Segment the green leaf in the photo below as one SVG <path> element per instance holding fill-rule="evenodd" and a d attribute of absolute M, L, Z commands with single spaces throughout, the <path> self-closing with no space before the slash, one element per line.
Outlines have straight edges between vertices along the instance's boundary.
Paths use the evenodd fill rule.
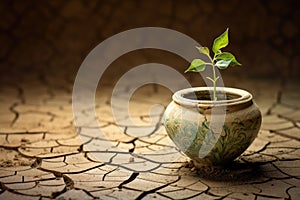
<path fill-rule="evenodd" d="M 185 72 L 185 73 L 188 72 L 200 72 L 205 70 L 206 66 L 209 63 L 207 63 L 200 59 L 194 59 L 191 63 L 189 67 Z"/>
<path fill-rule="evenodd" d="M 241 65 L 236 59 L 234 55 L 228 52 L 223 52 L 223 53 L 216 55 L 218 56 L 214 59 L 217 61 L 222 60 L 227 60 L 231 59 L 231 61 L 230 65 L 232 66 L 237 65 Z"/>
<path fill-rule="evenodd" d="M 209 56 L 209 51 L 208 47 L 196 47 L 200 53 L 204 54 Z"/>
<path fill-rule="evenodd" d="M 232 59 L 228 59 L 230 60 L 220 60 L 216 62 L 215 67 L 216 65 L 219 69 L 223 69 L 227 68 L 232 61 Z"/>
<path fill-rule="evenodd" d="M 220 35 L 220 36 L 215 39 L 213 45 L 212 49 L 215 54 L 219 52 L 217 51 L 227 46 L 229 42 L 228 37 L 228 27 L 225 32 Z"/>

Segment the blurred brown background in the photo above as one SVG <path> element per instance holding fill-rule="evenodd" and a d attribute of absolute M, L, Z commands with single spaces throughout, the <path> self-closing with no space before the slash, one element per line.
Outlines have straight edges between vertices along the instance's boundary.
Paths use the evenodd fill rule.
<path fill-rule="evenodd" d="M 42 77 L 52 76 L 71 82 L 73 81 L 78 68 L 85 57 L 94 47 L 105 39 L 119 32 L 133 28 L 149 26 L 167 27 L 187 34 L 203 45 L 211 46 L 213 39 L 224 31 L 226 27 L 230 27 L 230 44 L 227 50 L 234 52 L 243 66 L 222 71 L 223 74 L 232 74 L 251 77 L 276 78 L 297 78 L 300 73 L 299 65 L 300 61 L 299 26 L 300 13 L 295 1 L 288 0 L 284 1 L 278 0 L 269 1 L 263 0 L 244 1 L 240 0 L 180 1 L 136 0 L 120 1 L 116 0 L 108 1 L 86 1 L 82 0 L 52 1 L 28 1 L 14 0 L 0 2 L 0 52 L 1 80 L 2 84 L 15 80 L 30 79 L 37 76 Z M 183 72 L 188 63 L 174 55 L 157 50 L 145 50 L 130 53 L 123 56 L 114 62 L 107 72 L 116 78 L 130 68 L 142 63 L 155 62 L 167 64 Z"/>

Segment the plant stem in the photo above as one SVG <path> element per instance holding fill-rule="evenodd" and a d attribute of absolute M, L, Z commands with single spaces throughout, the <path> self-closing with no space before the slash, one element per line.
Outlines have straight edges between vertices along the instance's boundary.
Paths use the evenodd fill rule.
<path fill-rule="evenodd" d="M 217 101 L 216 90 L 216 82 L 217 80 L 215 67 L 213 64 L 212 68 L 213 66 L 213 89 L 214 87 L 213 94 L 213 100 L 216 101 Z"/>
<path fill-rule="evenodd" d="M 209 58 L 212 64 L 213 72 L 213 81 L 212 79 L 213 85 L 213 101 L 217 101 L 216 88 L 216 83 L 219 77 L 216 77 L 216 72 L 214 62 L 217 54 L 214 54 L 213 60 L 209 55 Z"/>

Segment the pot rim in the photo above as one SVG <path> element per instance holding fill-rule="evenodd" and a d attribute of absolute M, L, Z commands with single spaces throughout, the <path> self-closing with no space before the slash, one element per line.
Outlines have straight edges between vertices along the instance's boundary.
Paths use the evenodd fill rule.
<path fill-rule="evenodd" d="M 180 105 L 191 107 L 211 107 L 228 106 L 242 104 L 248 102 L 252 100 L 252 94 L 245 90 L 236 88 L 226 87 L 216 87 L 216 91 L 222 93 L 235 95 L 240 97 L 236 98 L 227 100 L 219 100 L 215 101 L 209 100 L 195 100 L 187 98 L 184 97 L 184 95 L 191 93 L 203 91 L 213 91 L 213 87 L 190 87 L 192 88 L 188 88 L 180 90 L 174 93 L 172 97 L 173 101 Z"/>

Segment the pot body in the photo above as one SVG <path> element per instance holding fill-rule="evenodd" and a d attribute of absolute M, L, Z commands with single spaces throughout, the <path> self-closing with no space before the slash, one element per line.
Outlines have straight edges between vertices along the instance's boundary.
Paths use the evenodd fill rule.
<path fill-rule="evenodd" d="M 197 168 L 206 165 L 215 165 L 213 166 L 223 165 L 232 161 L 244 152 L 254 140 L 260 128 L 262 118 L 258 107 L 253 101 L 251 94 L 243 90 L 232 88 L 216 88 L 219 94 L 226 94 L 227 99 L 215 101 L 205 100 L 201 100 L 203 96 L 207 95 L 213 88 L 203 87 L 191 88 L 178 91 L 173 96 L 173 100 L 168 106 L 164 114 L 164 126 L 169 136 L 178 148 L 186 155 L 192 159 Z"/>

